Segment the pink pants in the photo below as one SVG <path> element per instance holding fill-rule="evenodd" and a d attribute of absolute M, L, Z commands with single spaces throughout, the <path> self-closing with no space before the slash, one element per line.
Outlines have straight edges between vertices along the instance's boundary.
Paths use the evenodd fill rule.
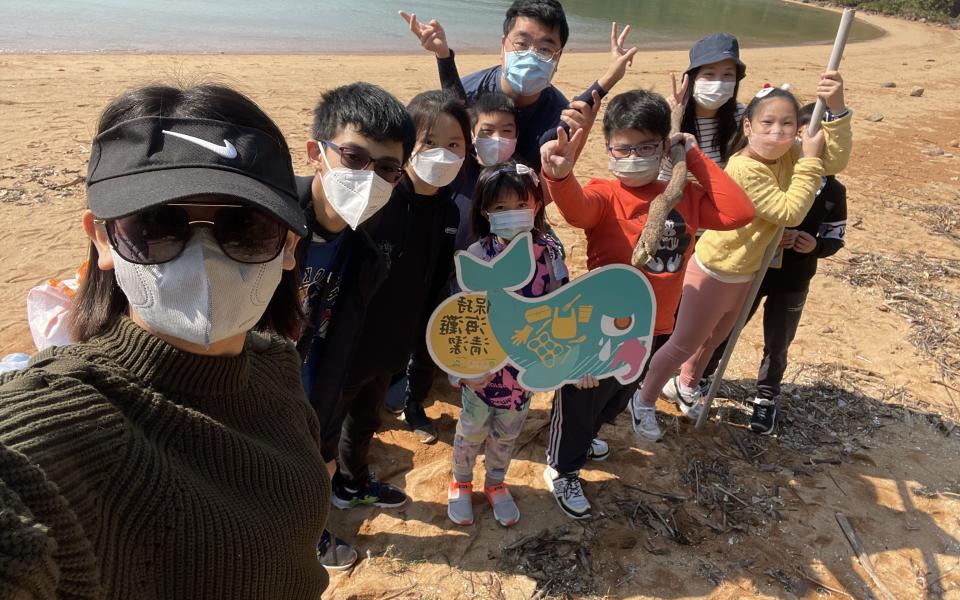
<path fill-rule="evenodd" d="M 648 406 L 654 405 L 662 389 L 679 366 L 680 382 L 687 387 L 696 387 L 715 349 L 721 345 L 733 328 L 751 285 L 750 281 L 739 283 L 724 283 L 709 276 L 699 265 L 696 260 L 691 260 L 686 269 L 676 326 L 668 342 L 653 355 L 641 389 L 641 401 Z"/>

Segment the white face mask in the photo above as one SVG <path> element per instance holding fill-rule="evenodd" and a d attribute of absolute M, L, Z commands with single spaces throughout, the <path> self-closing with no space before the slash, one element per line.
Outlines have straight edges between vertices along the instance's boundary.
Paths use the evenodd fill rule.
<path fill-rule="evenodd" d="M 517 143 L 517 138 L 485 137 L 477 137 L 474 141 L 474 145 L 476 149 L 478 161 L 484 166 L 490 166 L 504 161 L 513 156 Z"/>
<path fill-rule="evenodd" d="M 181 254 L 172 261 L 154 265 L 141 265 L 125 261 L 115 250 L 111 249 L 116 280 L 137 316 L 154 332 L 206 347 L 252 329 L 262 316 L 281 279 L 283 252 L 267 263 L 255 264 L 240 263 L 225 255 L 208 229 L 194 232 Z"/>
<path fill-rule="evenodd" d="M 535 219 L 535 211 L 532 209 L 519 209 L 515 210 L 501 211 L 493 213 L 489 213 L 488 217 L 491 233 L 509 241 L 518 235 L 533 230 Z"/>
<path fill-rule="evenodd" d="M 360 224 L 370 218 L 388 202 L 395 187 L 371 170 L 356 170 L 343 167 L 332 168 L 325 155 L 325 149 L 321 146 L 320 155 L 327 169 L 321 180 L 325 197 L 334 210 L 352 229 L 356 229 Z"/>
<path fill-rule="evenodd" d="M 437 187 L 442 187 L 450 184 L 455 178 L 459 172 L 464 159 L 446 148 L 434 148 L 415 153 L 410 160 L 413 170 L 421 180 L 430 185 Z"/>
<path fill-rule="evenodd" d="M 736 85 L 736 82 L 724 81 L 700 80 L 696 80 L 694 86 L 693 97 L 697 104 L 709 110 L 717 109 L 733 97 Z"/>
<path fill-rule="evenodd" d="M 623 184 L 629 187 L 639 187 L 650 183 L 657 179 L 660 168 L 660 154 L 649 157 L 636 157 L 618 158 L 608 157 L 608 168 Z"/>

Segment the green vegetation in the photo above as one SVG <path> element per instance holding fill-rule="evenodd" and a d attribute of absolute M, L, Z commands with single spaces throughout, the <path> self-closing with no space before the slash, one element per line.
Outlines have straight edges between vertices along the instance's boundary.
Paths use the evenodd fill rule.
<path fill-rule="evenodd" d="M 930 21 L 945 23 L 950 23 L 954 25 L 960 24 L 960 0 L 835 0 L 835 3 L 842 6 L 874 11 L 885 14 L 899 16 L 914 19 L 924 18 Z"/>

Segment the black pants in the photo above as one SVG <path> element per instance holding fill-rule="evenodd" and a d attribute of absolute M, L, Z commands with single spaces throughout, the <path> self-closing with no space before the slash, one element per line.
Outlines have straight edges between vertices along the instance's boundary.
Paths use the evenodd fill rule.
<path fill-rule="evenodd" d="M 787 366 L 788 349 L 795 337 L 809 289 L 789 292 L 767 292 L 762 287 L 751 308 L 749 315 L 751 319 L 763 301 L 764 306 L 763 321 L 764 343 L 763 356 L 757 378 L 757 397 L 775 399 L 781 393 L 781 382 Z M 727 344 L 726 341 L 716 349 L 704 372 L 704 377 L 712 376 L 716 371 Z"/>
<path fill-rule="evenodd" d="M 348 384 L 343 391 L 342 403 L 348 407 L 346 416 L 343 422 L 339 444 L 339 475 L 347 486 L 354 487 L 367 479 L 369 472 L 369 448 L 373 437 L 381 425 L 380 410 L 391 379 L 390 375 L 378 375 L 355 384 Z"/>
<path fill-rule="evenodd" d="M 577 471 L 585 464 L 590 446 L 606 416 L 612 419 L 626 406 L 638 386 L 638 382 L 624 385 L 612 377 L 600 380 L 598 387 L 589 389 L 579 389 L 570 383 L 555 391 L 551 412 L 550 433 L 547 451 L 547 463 L 560 473 L 572 473 Z"/>
<path fill-rule="evenodd" d="M 427 350 L 425 335 L 421 335 L 419 339 L 417 346 L 409 361 L 406 372 L 407 381 L 406 394 L 406 405 L 417 404 L 422 405 L 429 394 L 437 368 Z"/>
<path fill-rule="evenodd" d="M 556 391 L 551 412 L 550 435 L 547 450 L 547 460 L 549 465 L 561 473 L 570 473 L 578 470 L 585 464 L 588 450 L 593 439 L 597 437 L 603 424 L 612 423 L 626 408 L 646 373 L 649 363 L 648 359 L 637 381 L 624 385 L 612 377 L 601 380 L 598 387 L 581 390 L 569 384 Z M 653 336 L 651 356 L 669 340 L 669 333 Z"/>

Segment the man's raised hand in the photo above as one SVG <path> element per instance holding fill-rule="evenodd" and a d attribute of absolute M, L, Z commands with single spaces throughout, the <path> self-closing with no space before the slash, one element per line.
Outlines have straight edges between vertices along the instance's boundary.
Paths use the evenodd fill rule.
<path fill-rule="evenodd" d="M 611 22 L 611 29 L 610 41 L 611 51 L 611 62 L 605 74 L 598 82 L 606 92 L 610 92 L 613 87 L 624 77 L 627 67 L 632 65 L 632 60 L 639 50 L 636 46 L 627 49 L 623 48 L 627 37 L 631 29 L 630 25 L 625 26 L 622 32 L 618 34 L 616 22 Z"/>
<path fill-rule="evenodd" d="M 418 38 L 422 47 L 427 50 L 435 54 L 439 58 L 449 58 L 450 52 L 444 30 L 437 20 L 433 19 L 426 25 L 421 24 L 414 13 L 407 13 L 399 10 L 399 14 L 409 26 L 410 31 Z"/>

